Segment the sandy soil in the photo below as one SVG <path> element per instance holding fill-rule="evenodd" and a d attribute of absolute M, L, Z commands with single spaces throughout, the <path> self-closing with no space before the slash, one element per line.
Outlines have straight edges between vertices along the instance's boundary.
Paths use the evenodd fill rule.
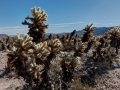
<path fill-rule="evenodd" d="M 10 76 L 13 74 L 9 75 L 5 75 L 4 73 L 4 69 L 7 62 L 7 59 L 6 52 L 2 51 L 0 51 L 0 90 L 21 90 L 22 86 L 26 84 L 25 83 L 22 78 L 14 78 Z M 106 75 L 105 73 L 102 77 L 102 80 L 106 82 L 103 84 L 98 82 L 98 84 L 97 84 L 95 89 L 93 90 L 120 90 L 120 68 L 115 68 L 114 70 L 110 70 Z M 14 88 L 19 87 L 16 89 Z"/>
<path fill-rule="evenodd" d="M 15 88 L 19 87 L 17 88 L 20 88 L 16 90 L 21 90 L 19 89 L 22 88 L 22 87 L 25 83 L 22 78 L 15 78 L 11 77 L 12 74 L 11 72 L 11 75 L 6 75 L 4 74 L 5 66 L 7 62 L 6 52 L 2 51 L 0 53 L 0 90 L 15 90 Z"/>

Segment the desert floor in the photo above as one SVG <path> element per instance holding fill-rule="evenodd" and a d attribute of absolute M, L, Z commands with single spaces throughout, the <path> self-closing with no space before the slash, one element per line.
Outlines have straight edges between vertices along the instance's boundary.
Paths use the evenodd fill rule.
<path fill-rule="evenodd" d="M 12 73 L 9 75 L 4 74 L 4 70 L 7 62 L 7 58 L 6 53 L 5 51 L 0 51 L 0 90 L 21 90 L 22 87 L 25 83 L 23 79 L 21 78 L 17 78 L 13 77 L 14 75 Z M 120 68 L 118 68 L 120 67 L 116 68 L 112 70 L 108 71 L 108 73 L 104 74 L 104 78 L 101 78 L 107 83 L 103 85 L 98 82 L 97 89 L 96 88 L 93 90 L 120 90 Z"/>

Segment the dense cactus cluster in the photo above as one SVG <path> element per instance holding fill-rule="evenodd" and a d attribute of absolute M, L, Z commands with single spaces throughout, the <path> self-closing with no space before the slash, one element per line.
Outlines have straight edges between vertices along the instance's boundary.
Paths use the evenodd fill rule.
<path fill-rule="evenodd" d="M 119 58 L 118 55 L 118 51 L 120 44 L 120 27 L 115 27 L 114 29 L 110 30 L 107 32 L 102 36 L 93 36 L 94 29 L 92 26 L 93 24 L 88 25 L 85 27 L 83 35 L 79 35 L 75 34 L 77 30 L 73 30 L 73 32 L 61 36 L 57 35 L 53 37 L 51 34 L 48 36 L 45 35 L 45 29 L 49 26 L 44 24 L 44 21 L 48 20 L 47 19 L 47 15 L 44 11 L 39 8 L 36 11 L 36 7 L 35 7 L 31 9 L 32 15 L 33 17 L 28 16 L 24 22 L 21 23 L 24 25 L 28 25 L 29 30 L 28 34 L 27 34 L 22 37 L 21 38 L 19 33 L 14 37 L 12 37 L 9 41 L 8 38 L 5 40 L 0 39 L 0 43 L 2 44 L 2 50 L 7 49 L 8 49 L 8 53 L 7 54 L 8 58 L 6 70 L 6 74 L 14 70 L 18 76 L 22 76 L 29 85 L 29 87 L 33 90 L 66 90 L 70 87 L 69 86 L 68 84 L 74 82 L 75 77 L 76 73 L 78 75 L 77 80 L 82 83 L 82 79 L 83 81 L 87 78 L 85 77 L 88 73 L 91 77 L 96 74 L 95 68 L 102 68 L 102 66 L 99 66 L 99 62 L 100 63 L 108 62 L 106 63 L 111 66 L 115 59 Z M 83 68 L 85 69 L 83 70 L 87 72 L 87 74 L 81 75 L 83 74 L 78 74 L 78 70 L 81 65 L 82 67 L 82 62 L 85 62 L 83 58 L 91 49 L 92 53 L 93 51 L 92 56 L 86 57 L 89 63 L 96 63 L 96 65 L 92 65 L 92 67 L 87 68 Z M 57 67 L 61 67 L 59 68 L 54 68 L 55 71 L 56 69 L 58 70 L 53 72 L 57 74 L 52 78 L 50 75 L 52 63 L 53 61 L 54 63 L 57 57 L 57 64 L 54 65 Z M 26 20 L 31 20 L 32 23 L 27 22 Z M 11 49 L 7 46 L 10 45 Z M 57 80 L 55 78 L 56 76 Z"/>

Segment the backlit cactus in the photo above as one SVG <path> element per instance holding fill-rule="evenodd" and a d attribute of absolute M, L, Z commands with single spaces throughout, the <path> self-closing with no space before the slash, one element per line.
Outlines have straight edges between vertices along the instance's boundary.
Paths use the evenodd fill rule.
<path fill-rule="evenodd" d="M 31 12 L 33 17 L 27 16 L 29 17 L 24 18 L 27 19 L 23 22 L 21 23 L 24 25 L 28 25 L 28 28 L 30 28 L 28 34 L 31 36 L 29 37 L 33 37 L 33 40 L 31 41 L 38 43 L 42 41 L 45 35 L 45 29 L 49 28 L 48 27 L 48 25 L 46 25 L 45 26 L 44 21 L 46 21 L 48 16 L 47 15 L 44 10 L 39 9 L 41 8 L 36 9 L 36 7 L 32 8 L 31 7 Z M 30 19 L 32 23 L 27 22 L 26 20 L 27 20 Z"/>
<path fill-rule="evenodd" d="M 35 43 L 32 42 L 33 37 L 32 39 L 32 37 L 28 37 L 30 36 L 26 34 L 26 35 L 23 36 L 25 37 L 20 37 L 20 34 L 18 32 L 17 35 L 14 37 L 13 42 L 13 46 L 15 46 L 18 50 L 19 48 L 19 52 L 25 51 L 25 52 L 29 51 L 27 50 L 32 47 L 32 45 L 33 47 Z"/>
<path fill-rule="evenodd" d="M 68 82 L 71 82 L 73 78 L 73 74 L 77 65 L 80 65 L 80 60 L 81 58 L 77 56 L 73 56 L 68 54 L 67 52 L 62 52 L 62 50 L 59 54 L 60 58 L 62 58 L 61 62 L 60 63 L 63 73 L 62 79 Z"/>
<path fill-rule="evenodd" d="M 74 56 L 80 56 L 81 57 L 83 55 L 85 48 L 87 44 L 87 43 L 82 42 L 78 42 L 76 45 L 75 50 L 74 48 L 75 51 Z"/>
<path fill-rule="evenodd" d="M 35 48 L 33 49 L 29 49 L 28 52 L 30 54 L 34 54 L 35 55 L 42 60 L 44 60 L 50 53 L 48 49 L 47 51 L 47 46 L 48 48 L 47 43 L 45 40 L 45 42 L 41 43 L 43 42 L 37 44 L 33 46 Z"/>
<path fill-rule="evenodd" d="M 92 25 L 94 24 L 89 24 L 91 25 L 87 25 L 84 30 L 84 33 L 82 38 L 82 42 L 87 42 L 89 39 L 90 38 L 93 36 L 94 27 L 93 29 Z"/>
<path fill-rule="evenodd" d="M 62 44 L 60 40 L 58 39 L 52 39 L 47 41 L 48 49 L 51 53 L 55 53 L 58 52 L 61 48 L 62 50 Z"/>
<path fill-rule="evenodd" d="M 35 64 L 37 63 L 31 63 L 28 68 L 28 70 L 30 73 L 31 74 L 32 74 L 34 79 L 38 79 L 40 83 L 41 79 L 39 73 L 40 72 L 42 68 L 41 67 L 43 66 L 39 65 Z"/>

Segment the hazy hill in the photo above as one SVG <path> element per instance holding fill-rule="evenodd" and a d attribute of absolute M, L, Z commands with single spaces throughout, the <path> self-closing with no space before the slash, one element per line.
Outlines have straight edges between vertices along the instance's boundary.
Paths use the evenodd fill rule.
<path fill-rule="evenodd" d="M 94 28 L 94 33 L 92 34 L 97 35 L 102 35 L 109 30 L 115 27 L 94 27 L 95 29 Z M 83 34 L 83 30 L 78 30 L 80 31 L 76 31 L 76 34 L 82 35 Z"/>
<path fill-rule="evenodd" d="M 102 35 L 109 30 L 115 27 L 94 27 L 95 29 L 94 28 L 94 33 L 92 34 L 97 35 Z M 83 30 L 78 30 L 78 32 L 77 30 L 75 34 L 82 35 L 83 34 Z M 68 32 L 64 33 L 58 33 L 61 35 L 66 34 Z M 53 36 L 57 34 L 55 34 L 51 33 L 53 35 Z M 48 36 L 50 33 L 47 34 Z"/>
<path fill-rule="evenodd" d="M 115 27 L 95 27 L 94 34 L 95 35 L 102 35 L 109 30 Z M 76 31 L 76 34 L 81 35 L 83 34 L 83 30 L 80 30 Z M 0 38 L 4 38 L 8 36 L 8 35 L 4 34 L 0 34 Z M 52 34 L 53 36 L 57 34 L 51 33 L 47 33 L 47 35 Z M 57 33 L 61 35 L 62 35 L 67 33 L 68 32 L 64 33 Z M 20 34 L 20 36 L 24 36 L 24 34 Z M 14 35 L 9 35 L 11 36 L 16 36 Z M 71 30 L 71 32 L 72 32 L 72 31 Z"/>
<path fill-rule="evenodd" d="M 0 38 L 5 38 L 9 35 L 6 34 L 0 34 Z"/>

